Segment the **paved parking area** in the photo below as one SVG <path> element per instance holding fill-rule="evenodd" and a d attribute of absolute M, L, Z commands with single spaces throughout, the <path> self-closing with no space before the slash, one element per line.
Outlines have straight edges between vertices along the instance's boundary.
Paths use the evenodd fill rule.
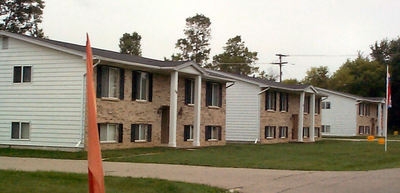
<path fill-rule="evenodd" d="M 117 176 L 146 177 L 205 184 L 230 189 L 235 189 L 245 193 L 332 193 L 336 192 L 339 193 L 396 193 L 400 192 L 400 168 L 383 170 L 350 172 L 312 171 L 299 171 L 256 169 L 230 168 L 222 168 L 195 166 L 190 166 L 159 164 L 143 164 L 133 163 L 103 162 L 106 175 Z M 0 169 L 9 169 L 29 171 L 52 171 L 82 173 L 87 173 L 87 160 L 62 160 L 48 159 L 26 158 L 0 157 Z"/>

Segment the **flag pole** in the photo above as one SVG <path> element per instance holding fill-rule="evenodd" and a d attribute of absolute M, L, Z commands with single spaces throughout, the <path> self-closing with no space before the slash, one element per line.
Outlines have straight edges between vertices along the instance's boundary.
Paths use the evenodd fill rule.
<path fill-rule="evenodd" d="M 387 142 L 388 126 L 388 108 L 390 104 L 389 94 L 389 90 L 390 82 L 389 84 L 390 79 L 389 70 L 389 66 L 387 62 L 386 65 L 386 90 L 385 113 L 384 121 L 385 125 L 385 152 L 386 152 L 388 148 L 387 146 Z"/>

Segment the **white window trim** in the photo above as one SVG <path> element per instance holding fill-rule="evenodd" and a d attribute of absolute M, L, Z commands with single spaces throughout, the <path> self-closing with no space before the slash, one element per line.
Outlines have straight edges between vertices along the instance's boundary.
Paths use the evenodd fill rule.
<path fill-rule="evenodd" d="M 138 132 L 139 132 L 137 137 L 138 139 L 136 140 L 135 138 L 134 142 L 144 143 L 149 141 L 147 141 L 147 136 L 146 136 L 147 134 L 148 124 L 138 124 Z M 144 135 L 143 135 L 145 139 L 140 139 L 141 133 L 142 132 L 144 132 Z"/>
<path fill-rule="evenodd" d="M 106 100 L 113 100 L 118 101 L 120 100 L 119 97 L 120 82 L 119 81 L 121 75 L 119 69 L 119 68 L 107 66 L 103 66 L 106 68 L 108 68 L 108 75 L 107 73 L 108 80 L 107 87 L 108 85 L 107 92 L 108 93 L 101 93 L 101 95 L 108 95 L 106 96 L 102 96 L 101 99 Z M 116 79 L 117 85 L 117 91 L 116 96 L 110 96 L 111 94 L 111 84 L 110 79 L 112 71 L 115 71 L 117 75 Z M 103 88 L 101 90 L 101 92 L 103 92 Z M 101 75 L 105 75 L 104 71 L 103 74 Z M 101 86 L 103 87 L 104 85 Z M 101 81 L 103 81 L 102 79 Z"/>
<path fill-rule="evenodd" d="M 288 131 L 288 127 L 286 126 L 281 126 L 283 127 L 279 127 L 279 136 L 280 134 L 279 138 L 283 139 L 288 138 L 285 136 L 289 133 L 287 133 Z M 285 135 L 281 136 L 282 134 L 281 129 L 285 131 L 285 133 L 284 131 Z"/>
<path fill-rule="evenodd" d="M 102 125 L 106 125 L 106 132 L 107 132 L 106 136 L 107 140 L 103 141 L 102 142 L 99 138 L 101 144 L 102 143 L 116 143 L 119 141 L 116 139 L 118 136 L 118 124 L 112 123 L 100 123 L 100 129 Z M 115 137 L 114 135 L 114 140 L 108 140 L 109 136 L 108 137 L 109 133 L 108 134 L 111 125 L 115 126 L 115 132 L 114 130 Z"/>
<path fill-rule="evenodd" d="M 24 85 L 28 84 L 32 84 L 33 76 L 33 66 L 31 65 L 14 65 L 13 67 L 12 65 L 12 70 L 13 74 L 12 79 L 14 79 L 14 67 L 21 67 L 21 77 L 20 82 L 14 82 L 14 80 L 12 80 L 12 83 L 15 85 L 19 85 L 24 84 Z M 24 82 L 23 79 L 24 73 L 23 75 L 24 71 L 24 67 L 31 67 L 30 80 L 29 82 Z"/>
<path fill-rule="evenodd" d="M 11 134 L 10 136 L 10 140 L 15 141 L 30 141 L 31 139 L 31 122 L 29 121 L 12 121 L 11 123 L 10 130 Z M 19 123 L 19 138 L 12 138 L 12 123 L 14 122 Z M 28 137 L 27 139 L 23 139 L 21 138 L 22 132 L 22 123 L 28 123 L 29 127 L 28 130 L 29 132 Z"/>
<path fill-rule="evenodd" d="M 140 72 L 139 82 L 137 86 L 137 91 L 138 89 L 137 96 L 138 94 L 136 101 L 147 102 L 149 99 L 149 78 L 150 74 L 147 72 Z M 144 76 L 147 75 L 146 79 L 146 84 L 145 93 L 142 92 L 143 88 L 142 89 L 143 80 L 143 76 Z"/>

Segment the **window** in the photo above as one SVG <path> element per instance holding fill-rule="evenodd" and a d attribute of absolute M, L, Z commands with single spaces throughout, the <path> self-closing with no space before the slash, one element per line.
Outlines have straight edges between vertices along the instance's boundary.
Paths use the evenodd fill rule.
<path fill-rule="evenodd" d="M 370 104 L 363 103 L 359 103 L 359 115 L 362 116 L 370 116 Z"/>
<path fill-rule="evenodd" d="M 131 127 L 131 142 L 151 142 L 152 130 L 152 126 L 148 124 L 132 124 Z"/>
<path fill-rule="evenodd" d="M 320 132 L 325 133 L 330 133 L 330 125 L 322 125 L 322 131 Z"/>
<path fill-rule="evenodd" d="M 123 128 L 122 124 L 121 124 L 101 123 L 99 124 L 98 125 L 100 142 L 117 142 L 122 143 L 122 136 Z"/>
<path fill-rule="evenodd" d="M 365 111 L 364 111 L 366 116 L 370 116 L 370 104 L 365 104 L 364 108 L 365 106 Z"/>
<path fill-rule="evenodd" d="M 97 69 L 97 97 L 100 98 L 108 98 L 123 99 L 124 95 L 124 70 L 118 68 L 106 66 L 99 66 Z"/>
<path fill-rule="evenodd" d="M 288 93 L 280 93 L 280 111 L 287 112 L 288 112 L 288 102 L 289 98 L 288 97 Z"/>
<path fill-rule="evenodd" d="M 304 138 L 308 138 L 310 135 L 309 131 L 309 127 L 304 127 L 303 130 L 303 136 Z"/>
<path fill-rule="evenodd" d="M 320 106 L 321 100 L 319 97 L 317 100 L 316 98 L 315 105 L 315 112 L 316 114 L 320 114 Z"/>
<path fill-rule="evenodd" d="M 28 122 L 12 122 L 11 127 L 11 139 L 29 139 L 30 131 L 30 123 Z"/>
<path fill-rule="evenodd" d="M 310 96 L 306 96 L 305 98 L 304 105 L 304 113 L 310 113 L 310 99 L 311 97 Z"/>
<path fill-rule="evenodd" d="M 359 126 L 359 134 L 362 135 L 365 133 L 364 130 L 364 126 Z"/>
<path fill-rule="evenodd" d="M 207 106 L 216 106 L 221 107 L 222 105 L 222 86 L 220 83 L 208 82 L 206 84 L 206 102 Z"/>
<path fill-rule="evenodd" d="M 8 39 L 9 41 L 8 37 L 3 36 L 2 39 L 2 49 L 8 49 L 8 41 L 9 43 Z"/>
<path fill-rule="evenodd" d="M 314 137 L 320 137 L 320 127 L 315 127 L 314 130 Z"/>
<path fill-rule="evenodd" d="M 193 141 L 193 125 L 185 125 L 184 128 L 184 141 Z"/>
<path fill-rule="evenodd" d="M 274 126 L 266 126 L 265 129 L 265 138 L 267 139 L 271 139 L 276 137 L 275 132 L 276 127 Z"/>
<path fill-rule="evenodd" d="M 279 127 L 279 137 L 282 138 L 288 138 L 288 127 L 286 126 L 281 126 L 283 127 Z"/>
<path fill-rule="evenodd" d="M 223 139 L 222 138 L 222 134 L 221 127 L 219 126 L 206 126 L 205 135 L 205 137 L 206 141 L 219 140 Z"/>
<path fill-rule="evenodd" d="M 22 83 L 31 82 L 31 71 L 32 67 L 30 66 L 14 66 L 13 75 L 13 83 Z"/>
<path fill-rule="evenodd" d="M 362 103 L 359 103 L 359 115 L 361 116 L 365 116 L 366 114 L 365 109 L 366 111 L 366 106 L 365 108 L 366 104 Z"/>
<path fill-rule="evenodd" d="M 369 126 L 365 126 L 364 129 L 364 134 L 369 134 L 367 135 L 371 134 L 370 127 Z"/>
<path fill-rule="evenodd" d="M 276 108 L 276 92 L 274 91 L 267 91 L 265 97 L 265 110 L 274 110 L 275 112 Z"/>
<path fill-rule="evenodd" d="M 194 85 L 195 83 L 193 79 L 186 79 L 185 82 L 185 104 L 194 104 L 194 98 L 195 94 L 194 89 Z"/>
<path fill-rule="evenodd" d="M 138 71 L 133 71 L 132 86 L 132 100 L 147 101 L 152 101 L 152 74 L 150 73 Z"/>
<path fill-rule="evenodd" d="M 327 101 L 326 102 L 322 102 L 322 103 L 321 106 L 322 104 L 322 109 L 330 109 L 331 107 L 331 103 Z"/>

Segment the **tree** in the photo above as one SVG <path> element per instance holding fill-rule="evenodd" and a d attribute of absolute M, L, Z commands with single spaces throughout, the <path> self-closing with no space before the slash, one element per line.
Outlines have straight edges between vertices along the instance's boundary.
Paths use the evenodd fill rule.
<path fill-rule="evenodd" d="M 321 66 L 319 67 L 315 67 L 309 68 L 311 69 L 306 72 L 306 76 L 302 81 L 302 83 L 305 84 L 311 85 L 323 88 L 329 88 L 329 82 L 330 80 L 328 67 L 326 66 Z"/>
<path fill-rule="evenodd" d="M 258 60 L 257 56 L 257 52 L 252 52 L 244 45 L 245 41 L 242 41 L 241 36 L 236 36 L 228 40 L 224 48 L 224 52 L 221 54 L 213 56 L 213 65 L 210 64 L 211 68 L 226 72 L 238 74 L 249 75 L 258 72 L 258 67 L 254 67 L 254 62 Z"/>
<path fill-rule="evenodd" d="M 366 57 L 359 55 L 357 59 L 353 60 L 354 61 L 349 60 L 340 67 L 333 75 L 330 83 L 332 89 L 357 95 L 368 97 L 381 97 L 385 96 L 385 67 L 376 61 L 371 61 Z"/>
<path fill-rule="evenodd" d="M 296 85 L 302 83 L 300 82 L 296 79 L 295 78 L 293 79 L 286 79 L 281 82 L 288 85 Z"/>
<path fill-rule="evenodd" d="M 38 26 L 42 21 L 42 16 L 43 10 L 45 6 L 44 1 L 40 0 L 0 0 L 0 18 L 2 18 L 2 22 L 0 24 L 0 29 L 11 32 L 16 33 L 28 35 L 35 37 L 44 37 L 44 31 Z"/>
<path fill-rule="evenodd" d="M 375 44 L 370 47 L 372 52 L 371 55 L 373 59 L 381 64 L 385 68 L 388 64 L 391 77 L 390 81 L 391 85 L 392 108 L 389 109 L 388 118 L 388 122 L 389 128 L 396 129 L 398 130 L 400 127 L 400 119 L 397 118 L 400 117 L 400 36 L 396 39 L 390 40 L 385 39 L 380 42 L 375 42 Z M 384 76 L 386 75 L 385 70 L 382 75 Z M 385 82 L 380 82 L 380 84 L 385 84 Z M 385 94 L 381 95 L 385 97 Z"/>
<path fill-rule="evenodd" d="M 175 61 L 187 60 L 191 60 L 202 66 L 205 66 L 208 60 L 211 49 L 209 47 L 209 41 L 211 37 L 211 30 L 210 28 L 211 22 L 209 18 L 201 14 L 197 14 L 194 16 L 186 19 L 186 28 L 184 29 L 184 33 L 186 37 L 177 40 L 176 46 L 182 53 L 173 54 L 170 58 Z"/>
<path fill-rule="evenodd" d="M 121 37 L 119 41 L 120 53 L 132 55 L 140 56 L 142 55 L 141 46 L 141 38 L 142 38 L 137 32 L 133 32 L 131 36 L 129 33 L 124 33 L 122 37 Z"/>
<path fill-rule="evenodd" d="M 259 77 L 262 79 L 273 81 L 277 81 L 279 77 L 279 75 L 275 73 L 275 72 L 270 69 L 269 69 L 268 73 L 265 71 L 264 70 L 259 73 Z"/>

